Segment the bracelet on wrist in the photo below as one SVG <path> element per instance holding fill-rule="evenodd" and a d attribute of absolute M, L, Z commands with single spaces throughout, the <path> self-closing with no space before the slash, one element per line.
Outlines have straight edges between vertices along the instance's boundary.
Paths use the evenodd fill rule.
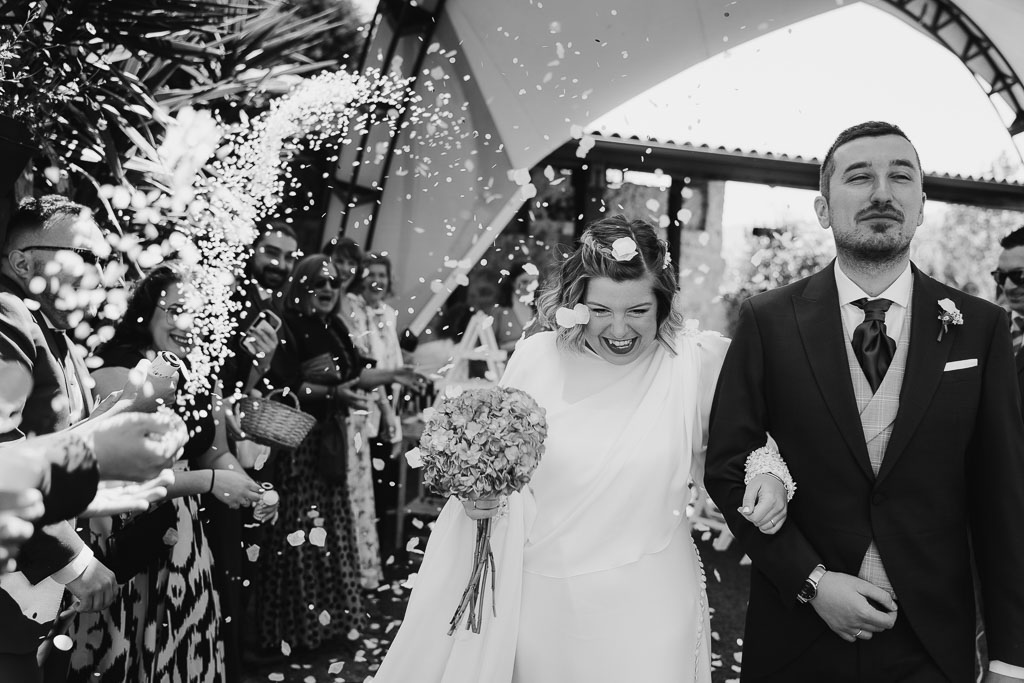
<path fill-rule="evenodd" d="M 745 486 L 755 477 L 762 474 L 768 474 L 780 480 L 787 490 L 787 501 L 792 500 L 797 487 L 784 460 L 777 450 L 769 446 L 765 446 L 750 453 L 746 460 L 744 482 Z"/>

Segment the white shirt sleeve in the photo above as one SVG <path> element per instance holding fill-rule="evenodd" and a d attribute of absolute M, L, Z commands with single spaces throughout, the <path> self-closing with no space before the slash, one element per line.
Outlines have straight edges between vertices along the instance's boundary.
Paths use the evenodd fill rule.
<path fill-rule="evenodd" d="M 81 550 L 75 558 L 67 565 L 53 574 L 49 577 L 58 583 L 65 585 L 80 577 L 88 567 L 94 558 L 94 552 L 87 546 L 83 546 Z"/>
<path fill-rule="evenodd" d="M 1010 665 L 996 660 L 992 660 L 989 665 L 989 670 L 994 673 L 1022 680 L 1024 680 L 1024 667 Z"/>

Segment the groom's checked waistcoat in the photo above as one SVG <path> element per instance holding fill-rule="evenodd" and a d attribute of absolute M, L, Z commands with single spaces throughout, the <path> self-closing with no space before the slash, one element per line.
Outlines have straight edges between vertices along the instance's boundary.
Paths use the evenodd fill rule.
<path fill-rule="evenodd" d="M 1005 314 L 998 307 L 938 283 L 914 268 L 911 301 L 901 337 L 909 333 L 909 344 L 901 344 L 878 394 L 868 400 L 841 316 L 834 269 L 830 266 L 815 276 L 746 301 L 721 373 L 711 421 L 705 485 L 753 562 L 742 675 L 746 681 L 781 672 L 809 651 L 829 629 L 810 605 L 800 605 L 795 596 L 815 566 L 880 582 L 869 549 L 876 548 L 899 604 L 899 619 L 906 619 L 930 655 L 951 681 L 968 681 L 972 677 L 975 611 L 971 564 L 977 564 L 992 659 L 1024 667 L 1024 536 L 1017 526 L 1024 517 L 1024 429 Z M 764 445 L 770 432 L 798 485 L 785 526 L 774 536 L 763 535 L 737 513 L 744 494 L 744 463 L 749 452 Z M 941 334 L 938 300 L 949 299 L 962 311 L 963 323 Z"/>
<path fill-rule="evenodd" d="M 878 476 L 898 413 L 900 392 L 902 388 L 909 345 L 909 331 L 912 325 L 912 302 L 905 315 L 896 351 L 882 382 L 874 393 L 850 343 L 845 345 L 860 419 L 873 472 Z M 895 595 L 894 591 L 875 543 L 871 542 L 858 573 L 859 577 Z"/>

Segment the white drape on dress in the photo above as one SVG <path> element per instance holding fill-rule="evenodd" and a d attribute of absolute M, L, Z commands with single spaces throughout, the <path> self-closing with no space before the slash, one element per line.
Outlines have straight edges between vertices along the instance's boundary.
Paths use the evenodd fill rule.
<path fill-rule="evenodd" d="M 449 500 L 433 529 L 402 627 L 374 681 L 378 683 L 513 683 L 608 683 L 632 680 L 669 683 L 710 681 L 709 624 L 703 574 L 685 519 L 690 472 L 702 470 L 708 412 L 728 341 L 716 334 L 686 331 L 675 340 L 675 355 L 659 343 L 641 358 L 625 366 L 612 365 L 591 352 L 576 354 L 557 348 L 554 332 L 541 333 L 519 343 L 501 382 L 527 391 L 546 409 L 549 430 L 545 454 L 529 488 L 510 497 L 508 512 L 494 523 L 492 544 L 497 565 L 496 617 L 486 612 L 481 635 L 461 632 L 447 637 L 448 623 L 468 582 L 475 528 L 457 500 Z"/>

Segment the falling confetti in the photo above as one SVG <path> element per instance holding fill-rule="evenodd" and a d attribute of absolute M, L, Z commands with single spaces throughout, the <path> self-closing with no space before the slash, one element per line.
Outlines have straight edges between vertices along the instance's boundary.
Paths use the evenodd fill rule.
<path fill-rule="evenodd" d="M 309 533 L 309 542 L 313 545 L 319 547 L 324 547 L 326 541 L 327 533 L 325 529 L 321 527 L 313 528 Z"/>
<path fill-rule="evenodd" d="M 287 535 L 286 539 L 289 544 L 294 547 L 301 545 L 305 542 L 305 531 L 301 530 L 298 530 Z"/>

